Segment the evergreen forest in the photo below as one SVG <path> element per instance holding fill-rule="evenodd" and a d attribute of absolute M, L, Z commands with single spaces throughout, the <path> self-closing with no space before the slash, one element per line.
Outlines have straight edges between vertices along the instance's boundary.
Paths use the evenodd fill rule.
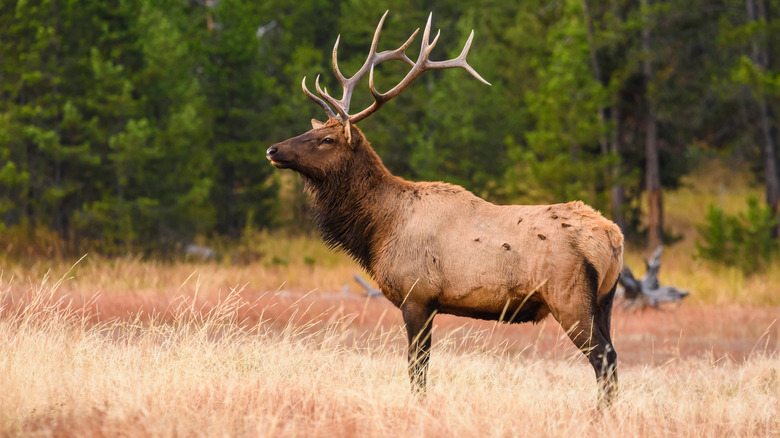
<path fill-rule="evenodd" d="M 664 231 L 664 193 L 706 158 L 715 157 L 750 168 L 766 196 L 755 207 L 766 209 L 765 222 L 774 228 L 780 205 L 777 148 L 780 102 L 780 0 L 485 0 L 477 1 L 249 0 L 0 0 L 0 234 L 62 242 L 65 253 L 80 254 L 89 249 L 109 254 L 169 252 L 197 239 L 237 239 L 245 230 L 280 229 L 297 234 L 311 229 L 300 177 L 274 169 L 264 157 L 269 145 L 309 130 L 311 117 L 324 120 L 326 114 L 300 91 L 304 75 L 312 88 L 316 74 L 329 90 L 340 90 L 329 63 L 334 42 L 340 34 L 339 65 L 348 76 L 362 66 L 380 16 L 389 9 L 378 50 L 398 48 L 433 12 L 433 30 L 442 29 L 432 60 L 457 57 L 472 28 L 475 34 L 468 61 L 492 86 L 484 86 L 460 69 L 429 72 L 359 126 L 392 172 L 412 180 L 441 180 L 460 185 L 496 203 L 554 203 L 582 199 L 619 224 L 630 241 L 647 248 L 675 238 Z M 391 61 L 376 69 L 377 89 L 387 90 L 402 78 L 409 66 Z M 372 99 L 367 82 L 358 86 L 353 107 L 367 107 Z M 407 52 L 415 60 L 421 35 Z M 777 238 L 776 228 L 766 238 Z"/>

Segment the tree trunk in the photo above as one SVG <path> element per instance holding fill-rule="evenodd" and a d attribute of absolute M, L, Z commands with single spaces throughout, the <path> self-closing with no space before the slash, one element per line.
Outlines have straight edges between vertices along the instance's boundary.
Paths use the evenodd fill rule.
<path fill-rule="evenodd" d="M 213 11 L 214 5 L 214 0 L 206 0 L 206 4 L 207 12 L 206 10 L 207 16 L 207 29 L 209 34 L 213 33 L 214 27 Z"/>
<path fill-rule="evenodd" d="M 778 179 L 776 149 L 772 131 L 771 110 L 762 90 L 754 90 L 758 101 L 759 115 L 761 122 L 761 130 L 763 145 L 766 201 L 773 217 L 777 218 L 780 211 L 780 183 Z M 769 67 L 769 58 L 766 46 L 766 34 L 762 31 L 751 41 L 751 61 L 759 67 L 762 72 L 766 72 Z M 755 0 L 746 0 L 748 18 L 750 22 L 761 20 L 768 23 L 768 18 L 764 4 L 760 0 L 757 5 Z M 780 238 L 780 220 L 775 231 L 776 237 Z"/>
<path fill-rule="evenodd" d="M 653 110 L 652 104 L 649 104 L 646 125 L 646 188 L 648 204 L 648 229 L 647 244 L 648 248 L 658 247 L 662 244 L 663 236 L 663 200 L 660 179 L 660 169 L 658 155 L 657 125 Z"/>
<path fill-rule="evenodd" d="M 590 60 L 593 77 L 598 84 L 603 86 L 600 67 L 598 61 L 594 39 L 594 27 L 587 0 L 582 0 L 583 12 L 586 25 L 586 31 L 589 50 Z M 599 141 L 601 154 L 606 157 L 610 154 L 608 137 L 605 128 L 605 115 L 607 108 L 599 106 L 597 111 L 599 130 Z M 614 169 L 605 168 L 603 177 L 605 187 L 609 188 L 613 187 L 613 181 Z M 614 206 L 615 202 L 613 198 L 611 201 L 612 207 L 612 216 L 615 220 L 615 215 Z M 610 197 L 614 197 L 615 193 L 614 189 L 610 189 Z"/>
<path fill-rule="evenodd" d="M 598 107 L 598 119 L 600 131 L 599 144 L 603 155 L 613 154 L 620 157 L 621 148 L 619 103 L 616 98 L 612 107 Z M 628 224 L 623 209 L 625 202 L 625 191 L 620 181 L 620 164 L 617 163 L 605 171 L 605 186 L 610 188 L 610 204 L 612 220 L 616 223 L 626 237 L 628 234 Z M 591 65 L 594 79 L 599 83 L 603 84 L 600 67 L 596 53 L 594 38 L 594 27 L 587 0 L 582 0 L 583 10 L 587 26 L 587 37 L 589 48 Z M 605 115 L 608 110 L 615 124 L 613 128 L 611 142 L 607 137 L 605 126 Z M 617 12 L 617 7 L 613 2 L 613 9 Z"/>
<path fill-rule="evenodd" d="M 586 31 L 589 50 L 590 60 L 593 77 L 597 83 L 602 84 L 600 69 L 597 58 L 594 40 L 594 29 L 588 5 L 587 0 L 582 0 L 584 17 L 586 24 Z M 608 144 L 606 135 L 604 131 L 605 108 L 599 106 L 598 111 L 598 122 L 600 130 L 599 141 L 601 151 L 603 155 L 608 155 Z"/>
<path fill-rule="evenodd" d="M 612 184 L 611 195 L 611 200 L 612 220 L 616 223 L 623 233 L 626 238 L 629 234 L 629 226 L 623 209 L 626 200 L 625 189 L 623 185 L 620 181 L 620 169 L 621 165 L 618 162 L 611 170 L 611 180 Z M 619 103 L 616 101 L 612 108 L 612 112 L 611 116 L 615 123 L 611 141 L 611 153 L 619 157 L 622 149 L 621 145 L 622 141 L 622 127 L 620 121 L 620 114 Z"/>
<path fill-rule="evenodd" d="M 624 234 L 625 238 L 629 238 L 630 229 L 628 221 L 625 214 L 624 207 L 626 200 L 625 188 L 621 180 L 621 163 L 617 163 L 610 169 L 612 186 L 611 191 L 611 204 L 612 218 Z M 622 160 L 621 154 L 623 150 L 622 144 L 624 143 L 623 130 L 623 126 L 621 122 L 620 97 L 620 88 L 618 87 L 614 92 L 610 116 L 614 123 L 612 134 L 610 141 L 610 152 Z M 622 21 L 623 19 L 617 1 L 611 0 L 611 7 L 612 13 Z"/>
<path fill-rule="evenodd" d="M 660 178 L 660 167 L 659 162 L 657 125 L 652 98 L 649 94 L 649 85 L 653 74 L 651 61 L 649 56 L 650 50 L 650 24 L 647 16 L 648 0 L 642 0 L 642 8 L 644 12 L 644 23 L 642 31 L 643 73 L 647 86 L 646 96 L 647 106 L 645 147 L 646 157 L 646 188 L 648 204 L 648 229 L 647 244 L 648 248 L 655 248 L 663 244 L 663 203 Z"/>
<path fill-rule="evenodd" d="M 772 136 L 772 132 L 768 106 L 764 98 L 760 103 L 761 110 L 762 128 L 764 139 L 764 159 L 766 195 L 766 201 L 773 217 L 777 218 L 780 211 L 780 183 L 778 180 L 775 142 Z M 778 222 L 776 233 L 780 236 L 780 220 Z"/>
<path fill-rule="evenodd" d="M 231 163 L 227 162 L 223 163 L 221 171 L 225 188 L 224 210 L 223 215 L 227 233 L 232 238 L 237 239 L 241 234 L 241 228 L 235 216 L 236 204 L 235 166 Z"/>

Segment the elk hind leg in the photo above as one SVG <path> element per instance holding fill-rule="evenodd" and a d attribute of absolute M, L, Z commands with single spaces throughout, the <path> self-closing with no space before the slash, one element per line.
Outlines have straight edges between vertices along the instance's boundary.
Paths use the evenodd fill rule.
<path fill-rule="evenodd" d="M 598 329 L 607 342 L 606 346 L 607 350 L 602 362 L 602 372 L 600 376 L 600 387 L 604 388 L 604 392 L 609 395 L 607 401 L 611 401 L 617 393 L 618 387 L 617 360 L 617 355 L 613 346 L 610 332 L 611 330 L 611 322 L 612 306 L 617 285 L 617 281 L 609 291 L 598 300 L 597 316 L 596 320 Z"/>
<path fill-rule="evenodd" d="M 595 372 L 599 389 L 598 401 L 600 408 L 609 405 L 617 395 L 617 375 L 616 371 L 617 355 L 612 345 L 603 334 L 597 315 L 590 312 L 583 312 L 578 316 L 563 316 L 559 321 L 569 337 L 575 345 L 588 359 Z"/>
<path fill-rule="evenodd" d="M 618 282 L 616 282 L 609 291 L 598 300 L 598 306 L 596 310 L 599 318 L 599 329 L 601 329 L 604 336 L 611 344 L 612 342 L 610 333 L 611 331 L 611 319 L 613 303 Z"/>
<path fill-rule="evenodd" d="M 601 299 L 597 300 L 599 285 L 599 274 L 591 264 L 586 262 L 579 276 L 575 277 L 570 285 L 572 292 L 571 296 L 572 300 L 567 303 L 565 308 L 554 309 L 553 313 L 572 341 L 586 356 L 594 369 L 599 387 L 599 407 L 609 405 L 617 395 L 617 355 L 611 341 L 609 330 L 612 299 L 614 289 L 609 293 L 601 295 Z"/>

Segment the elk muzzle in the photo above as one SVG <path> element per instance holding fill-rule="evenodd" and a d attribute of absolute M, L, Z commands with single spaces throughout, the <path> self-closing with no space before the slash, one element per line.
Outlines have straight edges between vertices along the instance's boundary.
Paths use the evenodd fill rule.
<path fill-rule="evenodd" d="M 278 168 L 289 168 L 291 164 L 291 160 L 287 159 L 283 156 L 284 154 L 279 153 L 279 149 L 278 145 L 273 145 L 267 149 L 266 153 L 266 157 L 271 163 L 273 165 Z"/>

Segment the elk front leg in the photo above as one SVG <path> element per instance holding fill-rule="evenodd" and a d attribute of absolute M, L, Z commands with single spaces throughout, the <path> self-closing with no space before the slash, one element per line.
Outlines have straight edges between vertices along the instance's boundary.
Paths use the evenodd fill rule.
<path fill-rule="evenodd" d="M 417 395 L 424 396 L 426 392 L 426 378 L 430 354 L 431 344 L 432 324 L 435 312 L 430 306 L 422 305 L 418 303 L 405 303 L 402 307 L 402 313 L 407 332 L 409 344 L 408 351 L 408 369 L 411 382 L 412 392 Z"/>

